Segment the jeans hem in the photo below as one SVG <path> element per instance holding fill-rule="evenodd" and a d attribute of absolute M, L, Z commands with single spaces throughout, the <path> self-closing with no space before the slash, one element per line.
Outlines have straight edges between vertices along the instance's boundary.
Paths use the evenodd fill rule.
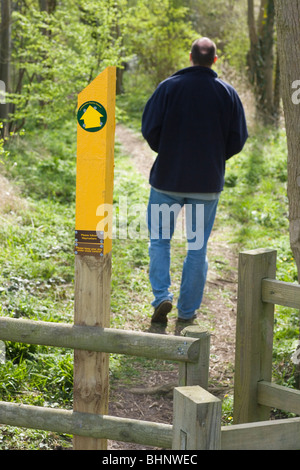
<path fill-rule="evenodd" d="M 196 316 L 197 316 L 195 312 L 194 311 L 191 315 L 185 316 L 187 315 L 182 315 L 180 311 L 178 309 L 178 320 L 185 320 L 183 321 L 194 319 L 192 318 L 196 318 Z"/>
<path fill-rule="evenodd" d="M 160 299 L 156 299 L 150 304 L 155 308 L 161 304 L 162 302 L 167 301 L 173 302 L 173 297 L 171 294 L 170 296 L 164 297 Z"/>

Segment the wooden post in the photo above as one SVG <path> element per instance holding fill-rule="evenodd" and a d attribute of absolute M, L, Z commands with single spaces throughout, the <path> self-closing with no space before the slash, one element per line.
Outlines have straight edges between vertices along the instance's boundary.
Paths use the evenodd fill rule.
<path fill-rule="evenodd" d="M 108 67 L 88 86 L 78 95 L 77 160 L 75 240 L 75 300 L 74 325 L 110 327 L 110 293 L 111 271 L 113 179 L 114 160 L 115 104 L 116 72 L 115 67 Z M 108 414 L 108 393 L 109 355 L 105 353 L 74 350 L 74 411 L 98 414 Z M 75 436 L 73 442 L 75 450 L 104 450 L 108 447 L 106 440 Z"/>
<path fill-rule="evenodd" d="M 173 441 L 172 446 L 172 450 L 219 450 L 221 445 L 221 425 L 222 403 L 221 401 L 199 386 L 193 386 L 189 387 L 179 387 L 174 389 Z"/>
<path fill-rule="evenodd" d="M 208 387 L 209 368 L 210 350 L 210 334 L 205 330 L 196 325 L 190 325 L 180 332 L 186 337 L 199 338 L 199 352 L 198 361 L 195 363 L 187 363 L 189 362 L 180 363 L 179 368 L 179 386 L 187 386 L 198 385 L 205 389 L 209 388 Z"/>
<path fill-rule="evenodd" d="M 257 399 L 257 384 L 259 380 L 271 381 L 272 369 L 273 328 L 274 316 L 274 305 L 262 301 L 262 278 L 276 278 L 276 250 L 260 249 L 251 251 L 240 253 L 239 260 L 238 294 L 236 340 L 235 372 L 234 389 L 234 424 L 265 420 L 269 419 L 269 407 L 259 405 Z"/>

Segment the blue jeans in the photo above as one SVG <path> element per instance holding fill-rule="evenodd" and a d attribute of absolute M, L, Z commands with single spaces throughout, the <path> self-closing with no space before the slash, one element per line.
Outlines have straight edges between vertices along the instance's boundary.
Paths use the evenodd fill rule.
<path fill-rule="evenodd" d="M 173 300 L 173 295 L 170 291 L 171 280 L 170 275 L 170 254 L 171 242 L 174 232 L 177 218 L 181 209 L 185 205 L 186 219 L 187 254 L 183 265 L 180 290 L 177 306 L 178 310 L 178 317 L 182 319 L 191 319 L 201 304 L 207 275 L 208 264 L 207 257 L 207 244 L 214 222 L 219 199 L 209 200 L 197 199 L 186 197 L 171 196 L 151 188 L 147 212 L 148 226 L 150 236 L 149 251 L 150 258 L 149 277 L 154 297 L 152 304 L 155 308 L 164 300 Z"/>

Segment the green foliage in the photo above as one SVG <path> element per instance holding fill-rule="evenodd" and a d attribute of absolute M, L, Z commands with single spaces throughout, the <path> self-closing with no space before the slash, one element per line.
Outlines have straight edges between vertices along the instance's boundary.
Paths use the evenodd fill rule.
<path fill-rule="evenodd" d="M 13 120 L 21 126 L 27 120 L 33 125 L 45 124 L 50 125 L 65 120 L 76 108 L 77 94 L 99 73 L 107 66 L 118 64 L 123 50 L 121 44 L 122 38 L 117 27 L 120 20 L 119 10 L 116 2 L 109 0 L 98 2 L 94 0 L 74 2 L 68 0 L 58 3 L 54 13 L 41 12 L 35 4 L 31 4 L 25 9 L 13 12 L 13 50 L 12 57 L 14 68 L 15 83 L 10 98 L 14 105 Z"/>
<path fill-rule="evenodd" d="M 220 199 L 225 211 L 219 211 L 220 217 L 224 213 L 228 221 L 235 226 L 235 241 L 244 249 L 252 249 L 264 246 L 278 249 L 278 274 L 282 280 L 296 281 L 297 277 L 296 269 L 294 265 L 290 248 L 288 233 L 287 169 L 286 165 L 287 155 L 286 137 L 284 131 L 277 131 L 266 128 L 253 131 L 243 152 L 239 155 L 229 160 L 227 166 L 224 196 Z"/>
<path fill-rule="evenodd" d="M 285 132 L 266 128 L 262 128 L 254 131 L 241 154 L 228 161 L 224 194 L 222 195 L 218 214 L 219 222 L 231 227 L 232 242 L 237 244 L 239 251 L 260 248 L 271 248 L 277 250 L 277 266 L 276 279 L 288 282 L 297 282 L 298 277 L 297 268 L 291 251 L 289 239 L 288 204 L 287 193 L 287 149 Z M 273 357 L 274 378 L 280 385 L 295 386 L 295 366 L 291 360 L 291 356 L 295 350 L 299 335 L 299 314 L 296 310 L 276 305 L 274 332 Z"/>
<path fill-rule="evenodd" d="M 6 155 L 7 156 L 8 156 L 8 152 L 4 147 L 4 141 L 1 137 L 0 139 L 0 168 L 1 170 L 1 165 L 3 165 L 3 162 L 2 157 Z M 0 131 L 3 127 L 3 124 L 4 123 L 0 122 Z"/>
<path fill-rule="evenodd" d="M 180 68 L 190 65 L 188 60 L 191 43 L 198 36 L 192 28 L 191 23 L 188 19 L 188 9 L 182 6 L 176 8 L 171 0 L 155 0 L 151 2 L 147 2 L 144 0 L 138 0 L 137 2 L 135 22 L 133 24 L 132 47 L 137 57 L 140 71 L 148 76 L 154 86 L 166 78 Z"/>
<path fill-rule="evenodd" d="M 210 0 L 209 2 L 205 0 L 186 0 L 185 4 L 189 9 L 189 18 L 192 23 L 193 28 L 197 31 L 199 36 L 208 36 L 216 42 L 218 49 L 218 55 L 237 71 L 240 75 L 244 75 L 246 64 L 246 58 L 249 47 L 249 43 L 247 21 L 247 2 L 240 0 Z"/>
<path fill-rule="evenodd" d="M 72 121 L 68 121 L 55 129 L 44 130 L 42 139 L 43 151 L 41 154 L 41 140 L 36 138 L 36 134 L 28 132 L 25 136 L 20 136 L 10 140 L 6 147 L 10 154 L 3 158 L 5 168 L 7 173 L 18 182 L 18 185 L 24 195 L 36 200 L 45 199 L 50 199 L 66 203 L 74 201 L 75 197 L 76 144 L 76 127 Z"/>
<path fill-rule="evenodd" d="M 12 19 L 12 82 L 11 93 L 6 97 L 11 103 L 11 131 L 16 132 L 24 127 L 29 128 L 36 126 L 54 126 L 70 117 L 75 111 L 77 103 L 77 94 L 108 65 L 116 65 L 121 69 L 127 68 L 123 76 L 130 75 L 125 91 L 131 95 L 132 90 L 149 91 L 161 81 L 178 69 L 189 65 L 188 56 L 192 41 L 201 34 L 211 36 L 217 43 L 222 56 L 241 72 L 244 68 L 247 47 L 245 6 L 240 2 L 205 2 L 201 0 L 155 0 L 151 2 L 144 0 L 93 0 L 73 2 L 69 0 L 57 3 L 51 14 L 40 10 L 38 2 L 32 1 L 21 4 L 14 8 Z"/>

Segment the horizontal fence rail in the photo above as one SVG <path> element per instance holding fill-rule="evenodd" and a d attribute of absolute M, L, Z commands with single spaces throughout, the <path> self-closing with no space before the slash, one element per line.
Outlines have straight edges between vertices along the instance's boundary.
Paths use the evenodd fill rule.
<path fill-rule="evenodd" d="M 171 425 L 117 417 L 92 414 L 34 406 L 14 404 L 14 403 L 0 402 L 0 424 L 36 429 L 64 434 L 71 434 L 75 435 L 109 439 L 113 440 L 147 445 L 157 447 L 168 448 L 172 448 L 172 438 L 173 426 Z"/>
<path fill-rule="evenodd" d="M 91 326 L 35 321 L 2 317 L 0 320 L 0 340 L 74 349 L 140 356 L 149 358 L 179 362 L 197 362 L 199 355 L 200 340 L 195 338 L 170 336 L 150 333 L 134 332 L 116 329 Z"/>
<path fill-rule="evenodd" d="M 293 389 L 268 382 L 264 381 L 260 381 L 257 385 L 257 402 L 261 405 L 269 406 L 270 407 L 275 408 L 300 415 L 300 390 Z"/>
<path fill-rule="evenodd" d="M 174 400 L 179 406 L 174 406 L 173 425 L 139 420 L 101 415 L 48 408 L 0 402 L 0 422 L 7 425 L 30 428 L 88 437 L 128 442 L 169 449 L 185 450 L 219 448 L 220 444 L 221 420 L 221 401 L 199 386 L 191 386 L 189 387 L 178 387 L 174 389 Z"/>
<path fill-rule="evenodd" d="M 264 278 L 266 279 L 262 279 L 262 298 L 263 302 L 275 304 L 297 309 L 300 309 L 300 285 L 272 279 Z"/>
<path fill-rule="evenodd" d="M 34 406 L 3 402 L 0 402 L 0 424 L 36 429 L 64 434 L 72 434 L 120 441 L 171 449 L 174 436 L 174 429 L 173 425 L 109 416 L 98 415 Z M 266 421 L 228 426 L 221 426 L 221 439 L 220 450 L 291 450 L 300 448 L 299 438 L 300 434 L 300 418 L 293 418 L 270 421 Z M 194 403 L 205 407 L 204 414 L 198 411 L 197 420 L 199 429 L 203 434 L 203 438 L 208 439 L 208 426 L 214 421 L 207 410 L 210 403 L 198 400 Z M 215 399 L 211 402 L 211 406 L 216 406 Z M 220 424 L 221 414 L 216 420 Z M 184 445 L 174 447 L 184 449 Z M 189 450 L 195 450 L 195 445 Z M 192 416 L 189 421 L 193 421 Z M 183 424 L 187 422 L 183 419 Z"/>
<path fill-rule="evenodd" d="M 222 426 L 221 437 L 221 450 L 293 450 L 300 449 L 300 418 L 289 418 L 270 421 L 265 421 L 234 425 L 232 426 Z"/>

